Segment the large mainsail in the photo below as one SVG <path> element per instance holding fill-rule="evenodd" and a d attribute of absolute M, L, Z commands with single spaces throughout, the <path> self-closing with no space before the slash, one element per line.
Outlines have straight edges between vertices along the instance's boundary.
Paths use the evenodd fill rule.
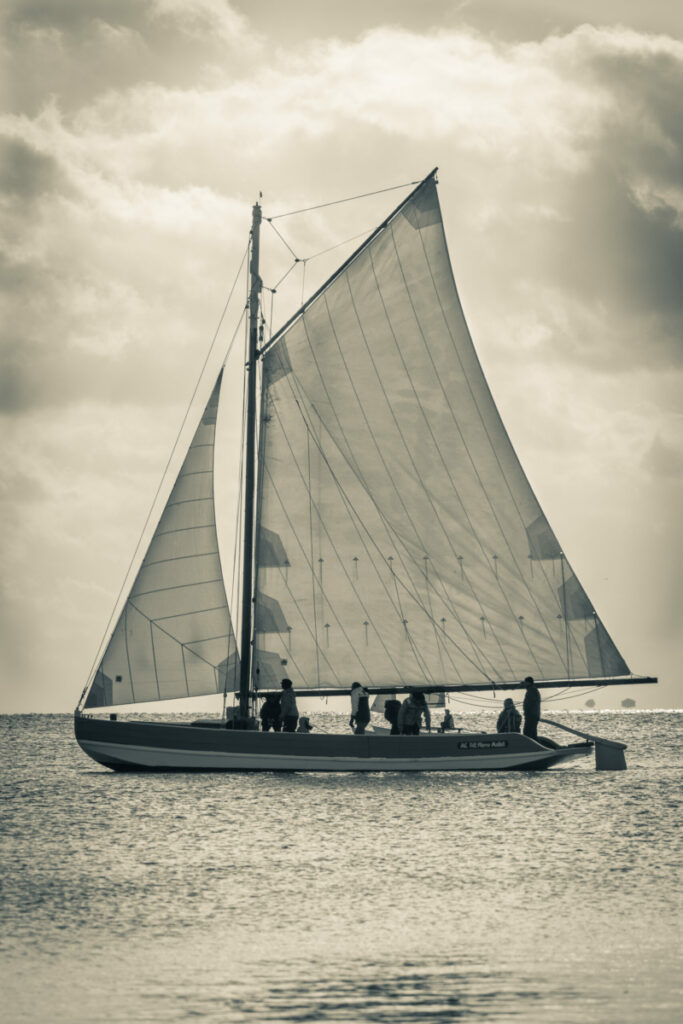
<path fill-rule="evenodd" d="M 624 675 L 629 671 L 572 570 L 529 485 L 497 411 L 470 338 L 452 274 L 434 179 L 430 176 L 276 338 L 264 355 L 254 639 L 254 684 L 264 689 L 288 674 L 298 687 L 347 687 L 353 679 L 370 684 L 448 684 L 519 679 L 528 674 L 547 680 Z"/>
<path fill-rule="evenodd" d="M 235 640 L 219 556 L 214 496 L 214 455 L 216 422 L 222 374 L 218 378 L 143 561 L 86 698 L 85 708 L 204 695 L 234 688 L 240 673 Z"/>

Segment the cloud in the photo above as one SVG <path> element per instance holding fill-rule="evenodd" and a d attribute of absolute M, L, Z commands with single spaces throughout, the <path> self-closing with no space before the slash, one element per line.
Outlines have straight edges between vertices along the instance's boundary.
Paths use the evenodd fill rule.
<path fill-rule="evenodd" d="M 309 40 L 281 49 L 228 4 L 215 0 L 139 2 L 84 0 L 67 4 L 16 2 L 6 10 L 4 51 L 14 94 L 0 121 L 0 299 L 2 316 L 0 414 L 10 430 L 4 514 L 13 531 L 5 535 L 5 569 L 28 633 L 31 610 L 56 618 L 76 646 L 78 612 L 100 617 L 117 582 L 111 554 L 128 548 L 144 513 L 141 488 L 165 453 L 246 245 L 250 204 L 261 188 L 272 213 L 415 178 L 439 163 L 447 232 L 463 301 L 487 373 L 514 440 L 520 436 L 532 479 L 546 479 L 549 503 L 566 501 L 568 533 L 583 492 L 609 504 L 617 487 L 629 515 L 646 517 L 641 503 L 627 503 L 643 472 L 659 487 L 669 487 L 680 467 L 675 440 L 683 386 L 681 264 L 683 129 L 676 109 L 683 84 L 683 45 L 670 38 L 619 28 L 581 28 L 518 43 L 459 27 L 425 31 L 383 26 L 350 38 Z M 279 223 L 296 254 L 305 256 L 372 226 L 386 214 L 396 194 Z M 292 258 L 276 238 L 264 246 L 264 278 L 275 283 Z M 22 564 L 34 551 L 43 567 L 33 580 Z M 322 263 L 312 262 L 305 278 L 311 288 L 323 274 Z M 103 534 L 106 553 L 91 554 L 97 534 Z M 73 606 L 72 622 L 59 606 Z"/>
<path fill-rule="evenodd" d="M 55 3 L 50 0 L 9 0 L 4 13 L 4 73 L 12 88 L 8 92 L 9 109 L 15 113 L 37 114 L 48 95 L 58 96 L 61 109 L 67 112 L 78 109 L 92 97 L 108 90 L 122 90 L 142 81 L 155 81 L 171 87 L 210 78 L 228 64 L 234 70 L 245 67 L 259 52 L 263 41 L 250 28 L 246 18 L 222 0 L 70 0 L 66 3 Z"/>
<path fill-rule="evenodd" d="M 673 481 L 679 485 L 683 484 L 683 418 L 678 423 L 680 435 L 676 441 L 665 439 L 658 433 L 643 460 L 643 465 L 653 476 Z"/>

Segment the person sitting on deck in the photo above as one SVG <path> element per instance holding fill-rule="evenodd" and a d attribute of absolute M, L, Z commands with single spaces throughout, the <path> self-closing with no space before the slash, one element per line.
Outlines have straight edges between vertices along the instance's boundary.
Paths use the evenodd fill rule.
<path fill-rule="evenodd" d="M 455 729 L 454 720 L 452 714 L 449 709 L 446 709 L 444 713 L 444 717 L 439 727 L 439 731 L 443 733 L 447 731 L 452 731 Z"/>
<path fill-rule="evenodd" d="M 280 696 L 281 717 L 283 725 L 283 731 L 288 732 L 295 732 L 299 716 L 295 692 L 293 689 L 291 680 L 286 678 L 281 680 L 282 692 Z"/>
<path fill-rule="evenodd" d="M 424 716 L 426 729 L 431 732 L 431 718 L 429 709 L 423 693 L 411 693 L 403 702 L 399 711 L 398 724 L 401 735 L 419 735 L 422 716 Z"/>
<path fill-rule="evenodd" d="M 498 716 L 496 728 L 498 733 L 520 732 L 522 718 L 520 713 L 515 706 L 512 698 L 505 698 L 503 709 Z"/>
<path fill-rule="evenodd" d="M 355 723 L 354 732 L 360 735 L 364 734 L 366 726 L 369 724 L 371 717 L 369 707 L 369 697 L 368 692 L 359 682 L 353 682 L 351 689 L 351 721 Z"/>
<path fill-rule="evenodd" d="M 269 731 L 271 728 L 277 732 L 281 730 L 281 719 L 280 694 L 268 694 L 260 710 L 259 714 L 261 719 L 262 731 Z"/>
<path fill-rule="evenodd" d="M 311 724 L 308 716 L 300 716 L 297 732 L 298 733 L 306 734 L 311 732 L 313 728 Z"/>

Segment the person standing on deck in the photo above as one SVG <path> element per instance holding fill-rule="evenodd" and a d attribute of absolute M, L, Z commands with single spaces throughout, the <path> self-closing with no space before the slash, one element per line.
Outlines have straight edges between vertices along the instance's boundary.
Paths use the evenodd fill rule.
<path fill-rule="evenodd" d="M 523 731 L 524 735 L 537 739 L 537 728 L 541 713 L 541 697 L 540 692 L 532 677 L 528 676 L 524 681 L 526 691 L 523 704 L 524 718 L 524 726 Z"/>
<path fill-rule="evenodd" d="M 295 693 L 293 689 L 291 680 L 286 678 L 281 680 L 282 691 L 280 704 L 281 718 L 284 732 L 295 732 L 299 716 Z"/>
<path fill-rule="evenodd" d="M 351 721 L 355 723 L 354 732 L 360 735 L 364 734 L 366 726 L 369 724 L 371 717 L 369 707 L 369 695 L 367 690 L 358 682 L 353 682 L 351 689 Z"/>
<path fill-rule="evenodd" d="M 384 712 L 384 717 L 389 723 L 391 727 L 390 735 L 400 735 L 400 730 L 398 724 L 398 718 L 401 706 L 401 702 L 395 698 L 391 698 L 385 701 Z"/>
<path fill-rule="evenodd" d="M 260 716 L 262 725 L 262 729 L 265 733 L 271 729 L 276 732 L 281 730 L 281 722 L 280 695 L 276 693 L 267 695 L 260 711 Z"/>
<path fill-rule="evenodd" d="M 431 715 L 423 693 L 412 693 L 403 702 L 399 711 L 398 720 L 399 731 L 403 735 L 419 735 L 422 716 L 424 715 L 426 729 L 431 732 Z"/>

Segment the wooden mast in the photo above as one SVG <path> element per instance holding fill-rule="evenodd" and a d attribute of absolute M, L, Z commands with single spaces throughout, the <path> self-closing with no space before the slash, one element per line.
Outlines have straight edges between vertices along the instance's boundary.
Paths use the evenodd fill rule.
<path fill-rule="evenodd" d="M 262 214 L 261 207 L 257 201 L 252 208 L 249 309 L 249 329 L 247 363 L 246 449 L 245 456 L 242 574 L 243 578 L 241 610 L 241 642 L 239 719 L 242 726 L 246 725 L 249 717 L 250 687 L 252 659 L 252 632 L 255 480 L 256 443 L 257 366 L 259 327 L 259 300 L 262 284 L 259 272 L 259 245 Z"/>

